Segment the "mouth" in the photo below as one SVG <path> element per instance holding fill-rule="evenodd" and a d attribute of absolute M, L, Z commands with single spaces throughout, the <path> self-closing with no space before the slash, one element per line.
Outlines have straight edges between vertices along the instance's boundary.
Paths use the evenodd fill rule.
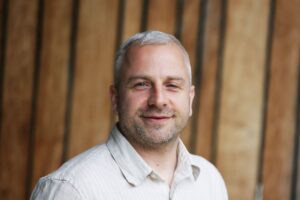
<path fill-rule="evenodd" d="M 173 116 L 163 115 L 142 115 L 141 118 L 145 121 L 149 123 L 162 123 L 166 122 L 171 119 L 173 118 Z"/>

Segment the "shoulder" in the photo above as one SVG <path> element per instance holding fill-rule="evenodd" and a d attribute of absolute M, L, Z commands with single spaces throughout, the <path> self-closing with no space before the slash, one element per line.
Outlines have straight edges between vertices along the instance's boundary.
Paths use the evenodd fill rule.
<path fill-rule="evenodd" d="M 98 166 L 102 164 L 106 161 L 110 159 L 110 154 L 106 146 L 106 144 L 102 144 L 94 147 L 78 155 L 66 162 L 57 170 L 47 176 L 47 177 L 52 178 L 66 180 L 70 181 L 76 178 L 76 177 L 80 177 L 80 174 L 91 173 L 95 170 L 95 166 Z"/>
<path fill-rule="evenodd" d="M 192 164 L 197 166 L 202 170 L 209 171 L 211 173 L 219 173 L 217 169 L 211 162 L 204 158 L 200 156 L 191 154 L 191 156 L 190 154 Z"/>
<path fill-rule="evenodd" d="M 200 169 L 198 179 L 197 177 L 197 182 L 205 182 L 205 185 L 207 185 L 211 188 L 213 188 L 215 194 L 213 195 L 219 195 L 221 199 L 227 199 L 227 191 L 224 180 L 221 174 L 217 168 L 210 162 L 204 158 L 200 156 L 195 155 L 191 155 L 191 158 L 192 164 L 196 166 Z"/>
<path fill-rule="evenodd" d="M 65 199 L 62 197 L 69 195 L 75 198 L 70 199 L 81 199 L 78 197 L 86 197 L 83 191 L 87 190 L 89 185 L 104 174 L 109 170 L 106 169 L 112 168 L 113 161 L 105 143 L 101 145 L 98 145 L 82 153 L 63 164 L 60 168 L 46 176 L 41 178 L 37 184 L 32 194 L 32 199 L 41 199 L 34 197 L 43 197 L 42 199 L 49 198 L 54 194 L 63 196 L 57 199 Z M 98 167 L 101 166 L 101 168 Z"/>
<path fill-rule="evenodd" d="M 223 180 L 223 179 L 219 171 L 211 162 L 204 158 L 200 156 L 191 154 L 191 160 L 192 164 L 200 168 L 200 174 L 214 178 Z"/>
<path fill-rule="evenodd" d="M 42 199 L 58 199 L 56 200 L 71 199 L 78 200 L 82 199 L 82 197 L 80 193 L 75 186 L 71 183 L 67 181 L 62 180 L 48 177 L 45 177 L 40 179 L 38 183 L 35 187 L 32 193 L 30 198 L 31 200 Z"/>

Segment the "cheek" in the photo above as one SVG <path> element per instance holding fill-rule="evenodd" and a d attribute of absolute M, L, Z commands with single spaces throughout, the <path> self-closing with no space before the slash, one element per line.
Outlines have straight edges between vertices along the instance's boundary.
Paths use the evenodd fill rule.
<path fill-rule="evenodd" d="M 183 97 L 174 99 L 174 104 L 176 104 L 176 106 L 177 110 L 182 114 L 180 115 L 185 115 L 189 116 L 191 113 L 190 98 L 186 96 L 183 96 Z"/>
<path fill-rule="evenodd" d="M 127 95 L 121 96 L 120 101 L 119 101 L 123 111 L 126 110 L 127 113 L 132 113 L 136 112 L 139 108 L 146 106 L 147 106 L 147 98 L 145 94 L 140 94 L 142 93 L 136 94 L 128 93 Z"/>

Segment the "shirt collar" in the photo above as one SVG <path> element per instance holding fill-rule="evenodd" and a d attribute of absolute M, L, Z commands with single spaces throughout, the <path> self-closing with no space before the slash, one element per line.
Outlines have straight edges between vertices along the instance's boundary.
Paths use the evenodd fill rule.
<path fill-rule="evenodd" d="M 190 178 L 196 181 L 200 173 L 200 166 L 192 159 L 192 155 L 190 154 L 181 140 L 180 139 L 178 146 L 178 160 L 176 169 L 175 173 L 175 177 L 176 179 Z"/>
<path fill-rule="evenodd" d="M 141 184 L 153 171 L 151 168 L 136 151 L 123 135 L 120 132 L 116 126 L 115 126 L 112 131 L 107 142 L 107 146 L 112 156 L 116 162 L 125 178 L 129 183 L 136 186 Z M 193 161 L 190 154 L 185 147 L 181 140 L 180 140 L 178 148 L 178 163 L 175 174 L 176 179 L 182 179 L 188 177 L 193 177 L 195 181 L 198 177 L 200 172 L 200 167 L 195 163 Z"/>
<path fill-rule="evenodd" d="M 120 132 L 116 126 L 115 126 L 112 131 L 108 140 L 107 145 L 108 148 L 111 154 L 118 165 L 124 176 L 128 182 L 134 185 L 138 185 L 142 183 L 147 176 L 152 172 L 152 170 L 148 165 L 142 158 L 135 150 L 132 146 L 127 140 Z"/>

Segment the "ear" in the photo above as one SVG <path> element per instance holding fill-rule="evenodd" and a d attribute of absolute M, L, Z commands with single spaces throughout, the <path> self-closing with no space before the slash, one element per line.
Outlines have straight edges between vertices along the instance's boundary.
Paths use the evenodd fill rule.
<path fill-rule="evenodd" d="M 190 117 L 192 114 L 192 104 L 194 99 L 195 93 L 195 88 L 193 84 L 190 88 L 189 96 L 190 98 L 190 106 L 189 110 L 190 108 L 189 115 Z"/>
<path fill-rule="evenodd" d="M 111 85 L 110 88 L 110 97 L 113 111 L 116 113 L 117 113 L 117 109 L 118 101 L 117 103 L 118 98 L 117 95 L 118 95 L 116 87 L 113 85 Z"/>

